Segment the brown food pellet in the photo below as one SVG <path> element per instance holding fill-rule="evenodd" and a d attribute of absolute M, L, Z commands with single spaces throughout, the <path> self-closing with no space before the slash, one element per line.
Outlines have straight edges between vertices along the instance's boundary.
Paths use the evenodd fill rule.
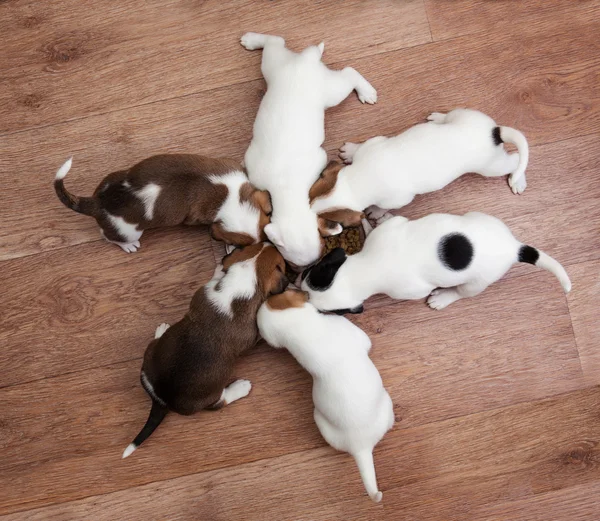
<path fill-rule="evenodd" d="M 338 247 L 342 247 L 349 256 L 360 251 L 361 251 L 364 244 L 364 231 L 358 227 L 344 229 L 339 235 L 326 238 L 325 243 L 326 247 L 325 254 Z"/>

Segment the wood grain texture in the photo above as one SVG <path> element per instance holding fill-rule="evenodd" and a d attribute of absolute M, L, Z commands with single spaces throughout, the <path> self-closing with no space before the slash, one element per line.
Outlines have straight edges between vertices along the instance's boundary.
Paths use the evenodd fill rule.
<path fill-rule="evenodd" d="M 579 20 L 584 18 L 597 19 L 600 12 L 598 4 L 594 1 L 584 0 L 573 2 L 564 2 L 560 0 L 548 0 L 541 2 L 516 2 L 508 0 L 491 1 L 481 0 L 454 0 L 450 2 L 442 0 L 425 0 L 432 36 L 435 41 L 476 33 L 484 33 L 477 36 L 485 39 L 485 33 L 508 30 L 512 27 L 541 24 L 555 21 L 559 19 L 574 19 Z"/>
<path fill-rule="evenodd" d="M 384 499 L 381 505 L 373 505 L 364 494 L 354 464 L 349 457 L 325 447 L 229 468 L 205 472 L 109 494 L 3 517 L 4 521 L 82 519 L 112 520 L 116 517 L 130 519 L 208 519 L 216 521 L 237 519 L 256 520 L 268 519 L 387 520 L 421 520 L 544 519 L 539 514 L 553 512 L 552 519 L 558 521 L 594 519 L 585 516 L 598 504 L 593 495 L 578 506 L 572 499 L 575 491 L 596 491 L 600 472 L 598 463 L 600 389 L 596 387 L 547 400 L 528 403 L 408 429 L 397 428 L 390 432 L 374 453 Z"/>
<path fill-rule="evenodd" d="M 52 375 L 75 371 L 140 357 L 161 322 L 179 320 L 187 310 L 193 293 L 211 278 L 214 271 L 214 257 L 207 232 L 196 228 L 178 228 L 167 231 L 157 231 L 143 236 L 141 249 L 133 256 L 103 241 L 2 263 L 3 283 L 3 298 L 11 306 L 4 310 L 0 338 L 4 347 L 1 355 L 0 386 L 43 378 Z"/>
<path fill-rule="evenodd" d="M 574 266 L 570 271 L 577 290 L 570 294 L 568 301 L 575 336 L 584 376 L 590 384 L 600 384 L 600 327 L 598 299 L 600 292 L 600 261 L 591 261 Z M 600 228 L 596 228 L 597 233 Z"/>
<path fill-rule="evenodd" d="M 202 413 L 191 418 L 172 416 L 133 456 L 122 463 L 120 454 L 146 420 L 150 402 L 139 384 L 140 359 L 0 389 L 0 408 L 6 409 L 3 433 L 7 455 L 0 465 L 14 482 L 30 484 L 27 489 L 11 487 L 4 490 L 9 496 L 0 506 L 9 510 L 24 500 L 35 503 L 62 501 L 225 466 L 289 453 L 323 445 L 313 423 L 310 379 L 286 352 L 271 350 L 264 345 L 240 361 L 235 376 L 248 378 L 255 384 L 251 396 L 216 414 Z M 417 301 L 374 309 L 354 319 L 373 339 L 372 357 L 393 400 L 401 429 L 570 391 L 585 386 L 565 300 L 558 285 L 543 272 L 500 282 L 477 298 L 467 299 L 439 313 Z M 90 365 L 97 356 L 107 364 L 127 354 L 140 357 L 155 325 L 163 320 L 157 318 L 136 334 L 144 339 L 124 354 L 96 341 L 94 356 L 80 346 L 93 343 L 83 338 L 76 346 L 65 345 L 63 358 L 46 356 L 48 369 L 40 363 L 30 368 L 39 378 L 46 372 L 68 371 L 78 359 L 69 352 L 88 353 Z M 478 331 L 474 324 L 487 323 L 485 331 Z M 7 360 L 20 356 L 16 353 L 6 353 Z M 93 329 L 84 323 L 78 326 L 84 331 Z M 46 458 L 48 447 L 52 447 L 52 458 Z M 527 321 L 513 319 L 519 316 L 529 317 Z M 78 469 L 76 477 L 67 469 Z"/>
<path fill-rule="evenodd" d="M 421 0 L 372 2 L 188 0 L 98 2 L 0 0 L 0 178 L 3 188 L 0 210 L 0 338 L 4 347 L 0 354 L 0 514 L 3 520 L 158 519 L 224 521 L 248 520 L 525 521 L 595 521 L 598 516 L 600 400 L 597 311 L 600 240 L 600 93 L 599 0 L 511 2 Z M 467 175 L 439 192 L 419 197 L 401 212 L 414 219 L 431 212 L 485 211 L 503 219 L 520 239 L 546 251 L 564 264 L 574 283 L 567 299 L 551 273 L 520 264 L 482 294 L 435 313 L 422 302 L 395 302 L 379 295 L 367 301 L 365 314 L 351 318 L 373 338 L 372 356 L 394 401 L 397 424 L 374 452 L 384 503 L 375 506 L 367 499 L 352 459 L 326 446 L 312 421 L 311 380 L 286 352 L 272 350 L 262 343 L 240 359 L 235 374 L 253 381 L 251 395 L 220 411 L 187 417 L 172 415 L 133 456 L 124 461 L 119 456 L 147 418 L 150 401 L 138 382 L 142 354 L 158 323 L 179 319 L 196 289 L 209 279 L 224 250 L 201 228 L 177 228 L 144 234 L 141 251 L 130 256 L 101 240 L 94 221 L 64 209 L 51 190 L 55 170 L 73 152 L 75 162 L 65 184 L 76 193 L 88 195 L 104 175 L 158 152 L 193 152 L 242 159 L 265 86 L 260 76 L 260 53 L 241 49 L 238 37 L 248 29 L 283 34 L 293 50 L 325 40 L 325 63 L 356 68 L 379 90 L 379 104 L 362 107 L 354 95 L 327 113 L 325 146 L 332 156 L 343 142 L 399 133 L 430 113 L 465 106 L 481 109 L 503 124 L 523 130 L 531 145 L 527 192 L 513 197 L 504 181 Z"/>
<path fill-rule="evenodd" d="M 128 0 L 124 2 L 101 1 L 92 3 L 63 0 L 48 4 L 22 0 L 0 4 L 0 29 L 7 58 L 0 68 L 0 132 L 10 132 L 208 90 L 244 81 L 260 78 L 260 52 L 250 53 L 241 47 L 238 40 L 247 31 L 283 34 L 295 51 L 326 40 L 325 62 L 329 63 L 429 42 L 430 36 L 425 8 L 421 0 L 396 1 L 385 0 L 372 5 L 359 0 L 345 1 L 342 7 L 335 3 L 287 0 L 275 2 L 260 0 L 256 2 L 175 0 L 163 1 Z"/>

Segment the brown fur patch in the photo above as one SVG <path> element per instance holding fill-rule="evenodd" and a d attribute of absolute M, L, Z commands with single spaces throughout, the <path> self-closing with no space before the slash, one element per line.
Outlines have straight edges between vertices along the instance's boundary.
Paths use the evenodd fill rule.
<path fill-rule="evenodd" d="M 271 295 L 283 292 L 287 286 L 288 280 L 285 274 L 285 261 L 283 257 L 275 247 L 267 244 L 261 252 L 256 262 L 256 269 L 259 288 L 265 298 Z"/>
<path fill-rule="evenodd" d="M 345 165 L 342 164 L 335 161 L 330 161 L 312 186 L 309 192 L 309 199 L 310 203 L 319 198 L 328 195 L 334 188 L 340 171 Z"/>
<path fill-rule="evenodd" d="M 209 231 L 212 238 L 216 240 L 222 241 L 227 244 L 243 246 L 251 245 L 255 242 L 254 238 L 249 235 L 244 233 L 230 232 L 225 230 L 221 222 L 216 222 L 211 225 Z"/>
<path fill-rule="evenodd" d="M 270 310 L 279 311 L 291 308 L 301 308 L 308 300 L 308 293 L 301 291 L 289 289 L 280 294 L 272 296 L 266 301 Z"/>
<path fill-rule="evenodd" d="M 272 212 L 272 207 L 270 195 L 268 191 L 259 190 L 254 187 L 248 182 L 243 184 L 240 188 L 239 199 L 240 197 L 240 203 L 246 202 L 250 202 L 253 206 L 259 210 L 259 237 L 261 241 L 266 241 L 267 239 L 264 229 L 266 225 L 270 223 L 270 215 Z"/>
<path fill-rule="evenodd" d="M 261 242 L 260 244 L 256 244 L 236 249 L 232 252 L 224 257 L 222 262 L 224 271 L 227 271 L 233 264 L 245 261 L 250 259 L 254 257 L 260 253 L 263 249 L 263 245 Z"/>
<path fill-rule="evenodd" d="M 341 233 L 342 232 L 335 232 L 340 228 L 339 223 L 329 220 L 319 216 L 317 220 L 318 222 L 318 227 L 321 237 L 327 237 Z"/>
<path fill-rule="evenodd" d="M 363 212 L 355 211 L 348 209 L 339 209 L 321 213 L 319 216 L 323 218 L 340 224 L 344 227 L 353 227 L 358 226 L 362 223 L 360 222 L 365 218 L 365 214 Z"/>

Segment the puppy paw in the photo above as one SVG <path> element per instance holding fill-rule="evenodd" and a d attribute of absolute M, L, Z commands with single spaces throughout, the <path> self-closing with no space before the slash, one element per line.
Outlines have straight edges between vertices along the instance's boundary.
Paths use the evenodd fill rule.
<path fill-rule="evenodd" d="M 376 225 L 378 226 L 382 224 L 386 221 L 394 217 L 394 215 L 389 212 L 386 211 L 382 216 L 376 219 Z"/>
<path fill-rule="evenodd" d="M 139 241 L 140 240 L 129 243 L 122 243 L 118 242 L 114 244 L 117 244 L 124 251 L 128 253 L 132 253 L 137 251 L 141 246 Z"/>
<path fill-rule="evenodd" d="M 457 300 L 457 296 L 455 290 L 451 289 L 443 288 L 439 288 L 434 290 L 433 290 L 427 300 L 429 307 L 436 310 L 440 310 L 445 308 L 450 304 Z"/>
<path fill-rule="evenodd" d="M 242 36 L 240 42 L 242 46 L 248 50 L 254 50 L 262 48 L 264 43 L 264 38 L 261 34 L 253 32 L 248 32 Z"/>
<path fill-rule="evenodd" d="M 527 186 L 526 177 L 523 175 L 518 178 L 519 179 L 514 179 L 513 174 L 510 174 L 508 178 L 508 182 L 514 194 L 518 195 L 522 194 L 525 190 Z"/>
<path fill-rule="evenodd" d="M 156 328 L 155 333 L 155 339 L 157 339 L 161 337 L 166 331 L 170 326 L 170 325 L 166 323 L 162 323 Z"/>
<path fill-rule="evenodd" d="M 247 396 L 250 392 L 252 386 L 250 380 L 239 379 L 234 382 L 227 387 L 224 391 L 224 398 L 227 404 Z"/>
<path fill-rule="evenodd" d="M 445 123 L 446 115 L 446 114 L 435 112 L 427 116 L 427 120 L 438 124 L 441 124 Z"/>
<path fill-rule="evenodd" d="M 357 89 L 358 98 L 362 103 L 373 104 L 377 103 L 377 91 L 371 85 L 367 83 L 367 85 L 363 86 L 359 89 Z"/>
<path fill-rule="evenodd" d="M 346 142 L 339 150 L 339 154 L 340 158 L 344 161 L 344 163 L 348 164 L 352 163 L 354 155 L 359 147 L 359 145 L 351 142 Z"/>
<path fill-rule="evenodd" d="M 369 206 L 365 211 L 367 218 L 376 222 L 379 219 L 386 215 L 388 213 L 387 210 L 379 208 L 380 207 L 374 206 Z"/>

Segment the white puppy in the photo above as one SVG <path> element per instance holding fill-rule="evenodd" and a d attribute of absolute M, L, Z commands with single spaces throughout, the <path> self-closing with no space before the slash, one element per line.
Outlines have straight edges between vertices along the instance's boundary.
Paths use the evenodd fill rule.
<path fill-rule="evenodd" d="M 326 165 L 328 155 L 321 146 L 324 140 L 324 109 L 338 105 L 355 89 L 361 102 L 373 104 L 377 98 L 376 90 L 354 69 L 346 68 L 340 71 L 329 70 L 321 61 L 324 44 L 309 47 L 300 53 L 294 53 L 286 48 L 282 37 L 249 32 L 240 41 L 247 50 L 263 49 L 261 70 L 268 88 L 259 108 L 253 129 L 253 137 L 245 156 L 245 164 L 251 183 L 270 191 L 273 209 L 270 223 L 265 229 L 265 233 L 281 252 L 285 259 L 298 266 L 305 266 L 315 261 L 321 256 L 324 246 L 322 237 L 341 233 L 341 226 L 318 218 L 310 209 L 308 195 L 310 188 Z"/>
<path fill-rule="evenodd" d="M 374 137 L 361 144 L 346 143 L 341 149 L 341 156 L 349 165 L 344 167 L 338 163 L 330 164 L 311 190 L 312 209 L 319 214 L 336 209 L 367 210 L 367 214 L 374 219 L 380 218 L 387 209 L 397 209 L 410 203 L 416 195 L 438 190 L 469 171 L 490 177 L 509 175 L 508 182 L 515 194 L 521 194 L 526 188 L 525 170 L 528 162 L 528 144 L 522 133 L 509 127 L 500 127 L 488 116 L 478 111 L 465 109 L 456 109 L 447 114 L 433 113 L 428 118 L 429 122 L 415 125 L 396 137 Z M 508 154 L 503 147 L 504 142 L 515 144 L 519 152 Z"/>
<path fill-rule="evenodd" d="M 392 400 L 384 387 L 378 370 L 367 355 L 372 345 L 369 337 L 359 328 L 343 317 L 321 314 L 314 306 L 307 302 L 308 296 L 304 292 L 288 290 L 276 298 L 271 298 L 258 310 L 257 321 L 261 336 L 273 347 L 285 347 L 313 377 L 314 419 L 324 439 L 337 450 L 348 452 L 354 457 L 366 490 L 374 502 L 382 501 L 382 493 L 378 489 L 373 459 L 373 449 L 395 422 Z"/>
<path fill-rule="evenodd" d="M 317 264 L 303 273 L 302 289 L 309 292 L 311 301 L 318 309 L 341 312 L 362 312 L 362 302 L 376 293 L 384 293 L 395 299 L 420 299 L 429 295 L 428 304 L 434 309 L 442 309 L 461 298 L 478 295 L 489 285 L 502 277 L 516 261 L 527 262 L 552 272 L 559 280 L 565 292 L 570 292 L 571 282 L 563 267 L 554 259 L 533 247 L 524 245 L 515 239 L 508 227 L 497 218 L 477 212 L 473 212 L 460 216 L 445 214 L 432 214 L 418 220 L 410 221 L 403 217 L 391 217 L 369 234 L 361 252 L 347 258 L 342 249 L 333 250 Z"/>

